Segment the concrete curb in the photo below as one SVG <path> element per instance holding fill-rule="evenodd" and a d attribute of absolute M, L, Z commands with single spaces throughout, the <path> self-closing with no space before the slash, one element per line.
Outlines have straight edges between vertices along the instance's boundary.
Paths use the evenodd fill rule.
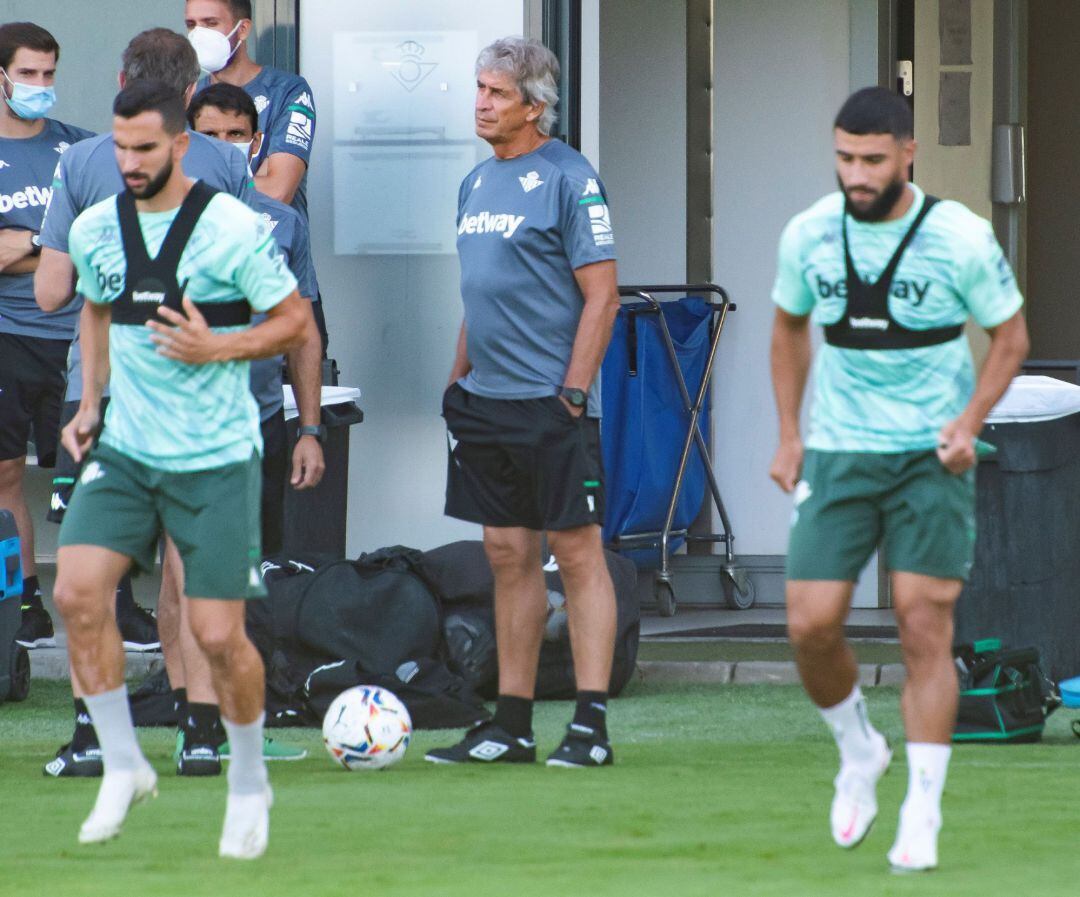
<path fill-rule="evenodd" d="M 69 677 L 69 669 L 67 653 L 64 648 L 40 648 L 29 651 L 31 663 L 31 679 L 58 680 L 68 681 Z M 126 676 L 131 677 L 141 677 L 145 675 L 155 673 L 163 667 L 163 658 L 160 652 L 149 652 L 143 653 L 125 652 Z"/>
<path fill-rule="evenodd" d="M 690 683 L 697 684 L 772 684 L 785 685 L 800 684 L 795 662 L 787 661 L 639 661 L 636 666 L 636 677 L 640 682 L 652 684 Z M 858 681 L 861 688 L 903 685 L 905 674 L 902 664 L 861 664 L 858 669 Z"/>
<path fill-rule="evenodd" d="M 640 682 L 650 684 L 707 684 L 722 685 L 767 684 L 790 685 L 799 684 L 799 678 L 794 662 L 788 661 L 638 661 L 634 677 Z M 61 647 L 30 650 L 32 679 L 68 681 L 69 676 L 66 650 Z M 902 664 L 861 664 L 858 669 L 859 687 L 901 686 L 906 678 Z M 127 652 L 125 656 L 127 677 L 141 677 L 158 672 L 164 664 L 160 652 Z"/>

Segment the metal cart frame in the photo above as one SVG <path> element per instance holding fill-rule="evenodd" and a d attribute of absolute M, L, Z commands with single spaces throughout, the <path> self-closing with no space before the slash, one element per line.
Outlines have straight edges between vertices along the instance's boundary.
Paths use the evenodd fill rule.
<path fill-rule="evenodd" d="M 725 559 L 721 571 L 721 581 L 726 603 L 737 610 L 752 607 L 755 597 L 753 584 L 745 570 L 736 564 L 732 527 L 722 499 L 713 468 L 709 450 L 699 424 L 711 379 L 719 342 L 728 313 L 737 310 L 726 291 L 715 283 L 672 285 L 627 285 L 618 287 L 623 306 L 645 303 L 641 313 L 651 313 L 657 316 L 663 340 L 683 402 L 684 409 L 691 416 L 663 527 L 660 531 L 624 534 L 611 541 L 614 550 L 647 547 L 660 547 L 660 566 L 654 575 L 654 594 L 661 616 L 670 617 L 676 612 L 677 602 L 672 582 L 670 542 L 673 537 L 682 537 L 689 542 L 723 543 L 725 550 Z M 701 295 L 711 308 L 709 352 L 703 376 L 695 397 L 691 397 L 680 367 L 671 335 L 657 294 Z M 722 525 L 722 533 L 692 534 L 686 529 L 672 529 L 676 508 L 692 449 L 696 445 L 702 459 L 711 495 Z"/>

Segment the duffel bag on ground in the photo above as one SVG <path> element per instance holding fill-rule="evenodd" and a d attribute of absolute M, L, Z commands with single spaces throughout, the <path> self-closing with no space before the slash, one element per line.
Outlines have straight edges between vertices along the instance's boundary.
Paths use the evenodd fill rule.
<path fill-rule="evenodd" d="M 999 639 L 985 639 L 953 648 L 960 677 L 960 696 L 956 727 L 952 738 L 954 742 L 1021 743 L 1040 741 L 1047 717 L 1061 704 L 1056 690 L 1041 668 L 1039 652 L 1036 648 L 1005 649 Z"/>

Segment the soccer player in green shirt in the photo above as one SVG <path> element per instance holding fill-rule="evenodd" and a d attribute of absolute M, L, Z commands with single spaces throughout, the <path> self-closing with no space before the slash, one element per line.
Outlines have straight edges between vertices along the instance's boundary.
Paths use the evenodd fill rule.
<path fill-rule="evenodd" d="M 879 545 L 888 568 L 907 677 L 902 700 L 910 783 L 889 860 L 898 872 L 936 867 L 937 841 L 958 689 L 951 653 L 954 606 L 974 559 L 974 442 L 984 419 L 1014 377 L 1028 349 L 1021 294 L 989 224 L 959 203 L 927 197 L 907 176 L 915 154 L 912 115 L 904 100 L 884 88 L 866 88 L 849 97 L 833 125 L 839 189 L 793 218 L 782 234 L 773 300 L 776 305 L 771 360 L 781 440 L 769 473 L 784 490 L 795 495 L 787 566 L 788 626 L 802 682 L 836 738 L 841 760 L 831 811 L 831 831 L 838 846 L 850 848 L 862 842 L 877 814 L 876 784 L 892 757 L 884 738 L 871 726 L 857 682 L 855 658 L 842 633 L 857 576 Z M 816 359 L 809 435 L 804 446 L 800 432 L 800 408 L 811 359 L 809 322 L 824 328 L 825 342 Z M 963 328 L 970 316 L 991 335 L 991 347 L 978 379 Z"/>
<path fill-rule="evenodd" d="M 156 792 L 156 776 L 138 748 L 123 679 L 123 652 L 110 601 L 117 582 L 130 568 L 150 569 L 161 530 L 171 536 L 183 560 L 190 626 L 209 664 L 231 750 L 225 823 L 219 853 L 244 860 L 261 856 L 267 846 L 271 795 L 262 754 L 264 680 L 261 659 L 244 631 L 244 599 L 264 595 L 258 571 L 261 436 L 257 406 L 249 388 L 248 359 L 277 355 L 301 341 L 308 311 L 264 221 L 241 202 L 184 175 L 180 164 L 189 143 L 183 99 L 165 83 L 143 80 L 124 88 L 115 100 L 113 132 L 116 156 L 127 190 L 86 209 L 74 222 L 68 240 L 85 302 L 81 324 L 84 390 L 78 413 L 61 434 L 76 461 L 90 453 L 61 529 L 55 601 L 66 623 L 70 658 L 101 744 L 104 774 L 95 806 L 78 834 L 84 844 L 117 836 L 130 806 Z M 111 370 L 112 398 L 98 446 L 101 394 Z M 266 321 L 249 327 L 252 312 L 266 313 Z"/>

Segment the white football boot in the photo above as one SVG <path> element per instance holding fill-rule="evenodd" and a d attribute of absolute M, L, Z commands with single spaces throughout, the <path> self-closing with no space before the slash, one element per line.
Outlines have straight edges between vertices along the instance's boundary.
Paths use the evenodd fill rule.
<path fill-rule="evenodd" d="M 906 812 L 902 806 L 900 814 L 898 833 L 894 844 L 887 856 L 893 871 L 897 873 L 903 873 L 927 871 L 936 868 L 938 864 L 938 836 L 941 826 L 941 815 L 930 810 Z"/>
<path fill-rule="evenodd" d="M 834 781 L 835 793 L 831 807 L 830 820 L 833 839 L 838 846 L 848 849 L 858 846 L 866 836 L 877 815 L 876 784 L 887 770 L 892 758 L 892 753 L 884 737 L 875 731 L 873 736 L 878 744 L 878 755 L 867 765 L 843 764 Z"/>
<path fill-rule="evenodd" d="M 151 766 L 143 760 L 134 771 L 106 771 L 102 780 L 94 808 L 81 827 L 78 838 L 81 844 L 99 843 L 112 839 L 119 834 L 130 807 L 157 795 L 157 776 Z"/>
<path fill-rule="evenodd" d="M 259 858 L 267 849 L 269 832 L 269 812 L 273 802 L 272 788 L 268 784 L 262 792 L 250 794 L 228 795 L 224 826 L 219 846 L 219 856 L 228 858 L 249 860 Z"/>

